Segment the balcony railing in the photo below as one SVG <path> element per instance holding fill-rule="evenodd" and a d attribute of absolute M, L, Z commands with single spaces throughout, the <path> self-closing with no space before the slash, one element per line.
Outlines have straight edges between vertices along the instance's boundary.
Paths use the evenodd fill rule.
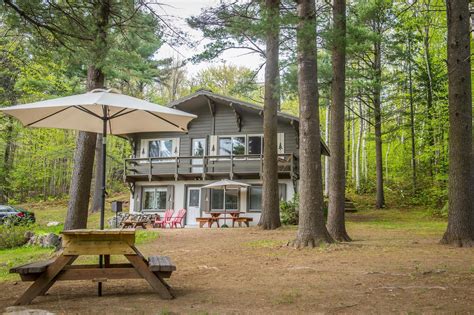
<path fill-rule="evenodd" d="M 183 179 L 216 179 L 227 178 L 234 179 L 238 178 L 253 179 L 260 179 L 263 173 L 263 155 L 239 155 L 237 156 L 213 156 L 195 157 L 187 156 L 152 158 L 133 158 L 125 160 L 124 176 L 126 181 L 131 182 L 142 180 L 163 180 L 170 179 L 174 180 Z M 292 154 L 278 154 L 278 172 L 279 178 L 289 178 L 294 179 L 298 177 L 298 168 L 297 158 Z"/>

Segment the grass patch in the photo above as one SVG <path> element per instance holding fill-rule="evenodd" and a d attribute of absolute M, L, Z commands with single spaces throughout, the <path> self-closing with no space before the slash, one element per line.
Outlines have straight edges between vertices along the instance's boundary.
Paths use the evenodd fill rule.
<path fill-rule="evenodd" d="M 25 246 L 16 248 L 0 250 L 0 281 L 11 280 L 16 280 L 20 277 L 16 274 L 10 274 L 9 269 L 15 266 L 21 265 L 33 261 L 46 259 L 53 253 L 53 249 L 49 248 L 43 248 L 35 246 Z"/>
<path fill-rule="evenodd" d="M 147 243 L 155 240 L 158 239 L 159 235 L 160 234 L 156 231 L 141 230 L 137 230 L 136 233 L 136 244 L 140 245 L 141 244 Z"/>
<path fill-rule="evenodd" d="M 273 240 L 256 240 L 254 241 L 253 241 L 245 243 L 245 247 L 246 246 L 256 249 L 261 248 L 273 248 L 278 247 L 283 245 L 285 244 L 281 241 Z"/>
<path fill-rule="evenodd" d="M 274 304 L 279 305 L 290 305 L 296 303 L 297 299 L 302 295 L 296 290 L 295 290 L 285 293 L 278 297 L 274 300 Z"/>
<path fill-rule="evenodd" d="M 433 218 L 426 209 L 419 207 L 408 209 L 383 209 L 379 210 L 369 209 L 360 209 L 357 213 L 351 214 L 347 214 L 347 223 L 349 227 L 355 227 L 372 228 L 394 230 L 409 231 L 421 235 L 442 234 L 446 227 L 447 223 L 446 219 L 437 218 Z"/>

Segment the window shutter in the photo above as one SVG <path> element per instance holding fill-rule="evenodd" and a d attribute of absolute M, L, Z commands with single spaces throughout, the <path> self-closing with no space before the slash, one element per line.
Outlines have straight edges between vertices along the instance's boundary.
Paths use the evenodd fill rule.
<path fill-rule="evenodd" d="M 142 197 L 141 199 L 142 193 L 142 187 L 140 186 L 135 186 L 135 190 L 133 198 L 134 198 L 134 211 L 132 212 L 138 212 L 142 211 L 143 207 L 142 202 L 141 204 Z"/>
<path fill-rule="evenodd" d="M 218 154 L 218 137 L 214 135 L 211 135 L 210 137 L 209 154 L 209 155 L 213 156 L 217 156 Z"/>
<path fill-rule="evenodd" d="M 285 133 L 278 133 L 277 136 L 278 150 L 278 154 L 284 154 L 285 152 L 284 134 Z"/>
<path fill-rule="evenodd" d="M 210 198 L 210 189 L 205 188 L 201 188 L 201 211 L 204 212 L 209 212 Z"/>
<path fill-rule="evenodd" d="M 174 185 L 168 185 L 167 188 L 167 194 L 166 199 L 167 197 L 166 204 L 166 209 L 174 209 Z"/>
<path fill-rule="evenodd" d="M 140 150 L 140 155 L 139 153 L 140 158 L 148 158 L 148 140 L 144 139 L 142 141 L 141 139 Z"/>

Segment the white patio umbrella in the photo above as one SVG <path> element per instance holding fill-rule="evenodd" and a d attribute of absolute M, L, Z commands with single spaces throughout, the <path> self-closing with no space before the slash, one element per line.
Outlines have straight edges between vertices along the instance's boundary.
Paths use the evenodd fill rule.
<path fill-rule="evenodd" d="M 32 103 L 1 108 L 0 111 L 16 118 L 22 122 L 25 127 L 33 127 L 69 129 L 99 133 L 103 134 L 102 154 L 103 158 L 102 189 L 102 194 L 100 220 L 100 229 L 104 229 L 104 215 L 106 188 L 105 176 L 106 168 L 106 142 L 107 134 L 120 135 L 142 132 L 177 131 L 187 132 L 187 124 L 197 116 L 188 113 L 162 106 L 143 100 L 122 94 L 116 90 L 97 89 L 87 93 L 75 95 Z M 98 263 L 102 266 L 102 256 Z M 102 288 L 99 284 L 99 296 Z"/>
<path fill-rule="evenodd" d="M 204 186 L 201 188 L 206 188 L 223 189 L 224 191 L 224 202 L 223 200 L 224 206 L 223 204 L 224 210 L 224 225 L 221 227 L 228 227 L 226 224 L 227 212 L 225 198 L 227 188 L 228 189 L 239 189 L 244 187 L 248 187 L 251 185 L 244 183 L 225 179 L 220 181 L 218 181 Z"/>

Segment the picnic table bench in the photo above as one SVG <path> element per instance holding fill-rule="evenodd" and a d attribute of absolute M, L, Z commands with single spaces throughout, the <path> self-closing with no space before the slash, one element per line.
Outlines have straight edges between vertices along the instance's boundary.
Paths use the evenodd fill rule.
<path fill-rule="evenodd" d="M 33 283 L 14 304 L 21 305 L 30 304 L 37 295 L 44 295 L 56 281 L 75 280 L 90 280 L 100 283 L 116 279 L 145 279 L 162 299 L 172 299 L 173 295 L 170 291 L 170 287 L 163 279 L 169 278 L 176 269 L 176 267 L 168 256 L 151 256 L 146 260 L 134 245 L 135 239 L 135 230 L 128 230 L 72 230 L 63 232 L 63 250 L 55 259 L 27 264 L 9 269 L 11 273 L 18 273 L 23 281 L 33 281 Z M 79 255 L 103 255 L 105 263 L 102 267 L 98 264 L 82 265 L 72 265 Z M 110 255 L 124 255 L 130 263 L 110 263 Z"/>

